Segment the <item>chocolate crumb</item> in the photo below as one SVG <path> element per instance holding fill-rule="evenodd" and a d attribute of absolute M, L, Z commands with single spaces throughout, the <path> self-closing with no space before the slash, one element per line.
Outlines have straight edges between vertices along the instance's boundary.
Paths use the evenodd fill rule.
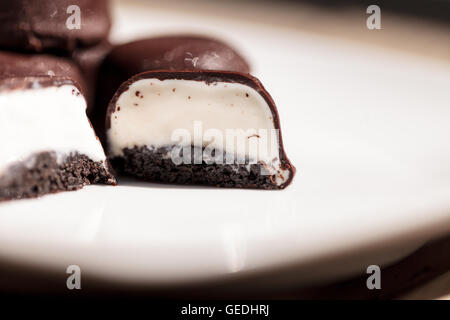
<path fill-rule="evenodd" d="M 249 94 L 247 92 L 246 95 L 247 99 L 249 96 Z"/>
<path fill-rule="evenodd" d="M 140 95 L 140 91 L 136 91 L 135 94 L 138 98 Z"/>
<path fill-rule="evenodd" d="M 176 88 L 173 88 L 172 91 L 175 92 L 176 90 Z"/>
<path fill-rule="evenodd" d="M 110 158 L 111 163 L 118 173 L 124 175 L 133 176 L 148 181 L 155 182 L 172 183 L 188 185 L 206 185 L 222 187 L 237 188 L 278 189 L 285 187 L 277 185 L 275 180 L 270 180 L 270 176 L 261 174 L 263 168 L 261 164 L 249 164 L 250 159 L 246 157 L 245 164 L 226 164 L 227 154 L 223 153 L 223 164 L 207 164 L 206 162 L 196 165 L 185 164 L 175 165 L 171 159 L 166 157 L 176 147 L 176 145 L 150 149 L 146 146 L 140 147 L 126 148 L 122 149 L 123 155 Z M 203 153 L 206 147 L 195 147 L 192 145 L 189 154 Z"/>
<path fill-rule="evenodd" d="M 0 178 L 0 202 L 15 199 L 34 198 L 45 194 L 54 193 L 61 191 L 69 191 L 81 189 L 86 185 L 93 184 L 103 184 L 116 185 L 115 180 L 106 169 L 101 161 L 97 162 L 92 161 L 85 155 L 76 153 L 72 154 L 65 158 L 64 162 L 59 163 L 56 154 L 50 152 L 34 153 L 30 158 L 33 164 L 30 168 L 20 163 L 15 166 L 15 170 L 6 180 L 5 177 Z"/>

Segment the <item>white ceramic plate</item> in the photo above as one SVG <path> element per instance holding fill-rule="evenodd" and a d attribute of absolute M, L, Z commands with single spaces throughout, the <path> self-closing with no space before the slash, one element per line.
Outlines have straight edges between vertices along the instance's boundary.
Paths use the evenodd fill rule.
<path fill-rule="evenodd" d="M 115 8 L 116 24 L 111 38 L 117 42 L 146 35 L 180 31 L 212 34 L 234 43 L 252 62 L 255 72 L 275 99 L 279 109 L 286 152 L 299 171 L 292 185 L 283 191 L 235 190 L 157 185 L 122 179 L 119 187 L 92 186 L 80 191 L 47 196 L 40 199 L 0 204 L 0 257 L 61 270 L 71 264 L 80 265 L 84 272 L 100 277 L 149 284 L 220 279 L 232 273 L 244 275 L 288 265 L 297 266 L 289 278 L 292 285 L 339 277 L 363 270 L 368 264 L 385 264 L 403 256 L 427 240 L 450 231 L 450 65 L 398 52 L 378 51 L 290 30 L 205 18 L 132 7 Z"/>

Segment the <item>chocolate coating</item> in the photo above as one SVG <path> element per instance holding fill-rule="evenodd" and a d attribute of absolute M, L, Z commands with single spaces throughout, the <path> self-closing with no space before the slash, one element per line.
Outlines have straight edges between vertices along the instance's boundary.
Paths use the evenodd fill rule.
<path fill-rule="evenodd" d="M 215 70 L 234 71 L 244 73 L 249 73 L 250 69 L 249 65 L 244 58 L 228 45 L 218 40 L 201 36 L 185 35 L 177 36 L 164 36 L 139 40 L 114 47 L 102 64 L 100 71 L 95 110 L 91 116 L 91 120 L 100 139 L 105 142 L 104 122 L 107 106 L 112 96 L 123 82 L 135 75 L 142 72 L 154 70 Z"/>
<path fill-rule="evenodd" d="M 279 130 L 279 151 L 281 166 L 282 168 L 290 171 L 290 175 L 287 181 L 283 184 L 282 189 L 291 183 L 296 171 L 294 167 L 289 160 L 284 150 L 278 112 L 274 101 L 262 84 L 257 78 L 247 74 L 237 72 L 223 71 L 211 71 L 207 70 L 199 71 L 167 71 L 150 71 L 141 73 L 134 76 L 122 84 L 114 95 L 109 104 L 106 114 L 105 125 L 106 129 L 109 129 L 111 125 L 111 115 L 116 111 L 116 104 L 121 94 L 127 91 L 133 83 L 143 79 L 174 80 L 187 80 L 204 82 L 208 84 L 212 84 L 218 82 L 237 83 L 245 85 L 255 90 L 263 97 L 270 109 L 272 114 L 274 128 Z"/>
<path fill-rule="evenodd" d="M 108 57 L 107 62 L 124 73 L 126 73 L 126 79 L 138 73 L 153 70 L 222 70 L 249 73 L 250 69 L 248 63 L 233 49 L 228 45 L 220 41 L 206 37 L 185 35 L 187 36 L 166 36 L 140 40 L 117 46 L 112 50 Z"/>
<path fill-rule="evenodd" d="M 0 5 L 0 47 L 18 50 L 37 52 L 60 51 L 71 51 L 78 47 L 85 47 L 97 44 L 107 38 L 111 26 L 107 0 L 1 0 Z M 72 14 L 67 10 L 70 5 L 77 5 L 80 9 L 81 29 L 69 29 L 65 23 Z"/>
<path fill-rule="evenodd" d="M 60 86 L 66 84 L 74 84 L 80 91 L 84 92 L 85 84 L 79 68 L 69 59 L 47 55 L 30 55 L 8 52 L 0 52 L 0 90 L 24 89 L 39 86 L 43 87 L 50 86 Z"/>
<path fill-rule="evenodd" d="M 78 65 L 84 78 L 86 85 L 85 96 L 88 103 L 87 112 L 89 116 L 94 108 L 95 98 L 97 86 L 100 67 L 103 61 L 106 56 L 110 51 L 112 49 L 112 45 L 108 41 L 104 41 L 92 47 L 76 49 L 72 54 L 72 58 L 74 62 Z"/>

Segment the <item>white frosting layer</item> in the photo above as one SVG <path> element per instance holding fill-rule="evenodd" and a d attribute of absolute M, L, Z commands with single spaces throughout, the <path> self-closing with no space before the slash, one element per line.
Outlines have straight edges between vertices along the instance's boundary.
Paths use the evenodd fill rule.
<path fill-rule="evenodd" d="M 12 163 L 25 160 L 30 156 L 36 153 L 46 151 L 53 151 L 57 153 L 59 161 L 72 152 L 77 152 L 85 155 L 94 161 L 105 161 L 105 155 L 101 145 L 88 121 L 86 114 L 86 101 L 75 86 L 68 85 L 57 87 L 51 87 L 22 90 L 11 90 L 0 92 L 0 174 Z"/>
<path fill-rule="evenodd" d="M 208 84 L 204 82 L 189 80 L 171 80 L 143 79 L 133 83 L 127 91 L 123 92 L 117 100 L 115 112 L 111 114 L 111 126 L 107 133 L 108 138 L 110 155 L 114 156 L 121 155 L 124 148 L 132 148 L 136 146 L 146 146 L 150 148 L 177 145 L 192 145 L 221 149 L 228 154 L 234 154 L 236 158 L 244 156 L 267 163 L 272 175 L 280 170 L 279 163 L 279 140 L 274 125 L 272 112 L 263 97 L 251 87 L 242 84 L 222 82 Z M 230 133 L 238 138 L 234 143 L 228 138 Z M 288 172 L 283 172 L 283 178 L 280 183 L 288 178 Z M 180 137 L 187 134 L 190 139 L 184 139 Z M 246 143 L 238 143 L 239 138 Z M 223 139 L 216 139 L 221 135 Z"/>

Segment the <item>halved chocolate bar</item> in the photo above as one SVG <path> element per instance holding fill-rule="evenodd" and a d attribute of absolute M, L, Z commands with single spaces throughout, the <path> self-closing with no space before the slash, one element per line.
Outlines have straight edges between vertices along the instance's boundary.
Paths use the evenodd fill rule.
<path fill-rule="evenodd" d="M 86 103 L 81 86 L 81 76 L 77 67 L 68 60 L 45 55 L 28 55 L 0 52 L 0 201 L 33 197 L 64 190 L 75 190 L 92 183 L 115 184 L 115 178 L 110 174 L 103 149 L 86 116 Z"/>
<path fill-rule="evenodd" d="M 265 189 L 283 189 L 292 181 L 295 169 L 288 159 L 283 148 L 279 118 L 274 101 L 258 80 L 250 75 L 235 72 L 217 71 L 151 71 L 136 75 L 121 85 L 109 104 L 106 121 L 108 148 L 108 154 L 114 167 L 121 173 L 156 182 L 184 184 L 198 184 L 225 187 L 260 188 Z"/>

